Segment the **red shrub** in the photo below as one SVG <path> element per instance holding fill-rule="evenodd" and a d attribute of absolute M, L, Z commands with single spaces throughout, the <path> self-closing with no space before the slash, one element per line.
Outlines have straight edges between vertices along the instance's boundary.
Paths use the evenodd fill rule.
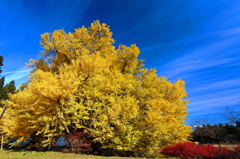
<path fill-rule="evenodd" d="M 197 145 L 197 147 L 199 150 L 199 157 L 197 158 L 206 159 L 212 159 L 216 157 L 216 153 L 220 150 L 218 148 L 211 145 Z"/>
<path fill-rule="evenodd" d="M 91 143 L 87 138 L 84 133 L 85 132 L 74 132 L 76 133 L 67 134 L 63 136 L 64 138 L 64 140 L 67 146 L 69 146 L 73 149 L 84 151 L 89 151 L 90 146 L 91 148 Z"/>
<path fill-rule="evenodd" d="M 174 145 L 167 146 L 166 148 L 163 148 L 161 152 L 165 155 L 169 157 L 180 157 L 184 159 L 189 159 L 193 158 L 202 159 L 236 159 L 238 156 L 239 158 L 239 153 L 236 152 L 240 150 L 240 148 L 235 148 L 235 151 L 232 151 L 228 149 L 224 148 L 222 148 L 220 149 L 211 145 L 195 145 L 194 143 L 188 142 L 184 142 L 186 143 L 178 143 Z"/>
<path fill-rule="evenodd" d="M 234 148 L 235 151 L 239 153 L 240 153 L 240 146 L 238 146 Z"/>
<path fill-rule="evenodd" d="M 162 149 L 162 153 L 167 156 L 172 157 L 179 157 L 183 158 L 190 159 L 196 156 L 197 154 L 198 156 L 198 151 L 197 147 L 194 143 L 188 142 L 184 142 L 186 143 L 178 143 L 174 145 L 167 146 L 167 147 Z"/>
<path fill-rule="evenodd" d="M 238 154 L 234 151 L 230 150 L 226 148 L 221 148 L 216 154 L 215 152 L 216 156 L 215 159 L 236 159 L 237 155 Z"/>
<path fill-rule="evenodd" d="M 237 158 L 240 159 L 240 146 L 236 147 L 234 149 L 236 153 Z"/>

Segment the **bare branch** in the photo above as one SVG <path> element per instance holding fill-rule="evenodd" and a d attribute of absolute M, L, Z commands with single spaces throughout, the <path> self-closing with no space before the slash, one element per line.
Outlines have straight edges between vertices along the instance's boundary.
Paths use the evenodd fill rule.
<path fill-rule="evenodd" d="M 234 108 L 225 107 L 223 110 L 225 112 L 220 115 L 221 116 L 227 120 L 230 121 L 228 122 L 232 124 L 235 123 L 238 119 L 239 121 L 239 118 L 240 114 L 235 111 Z"/>

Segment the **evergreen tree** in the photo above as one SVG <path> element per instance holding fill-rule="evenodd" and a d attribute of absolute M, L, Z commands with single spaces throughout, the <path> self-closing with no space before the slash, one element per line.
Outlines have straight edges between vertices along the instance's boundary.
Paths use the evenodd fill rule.
<path fill-rule="evenodd" d="M 9 84 L 6 85 L 7 89 L 7 92 L 10 93 L 14 94 L 16 90 L 15 83 L 13 79 Z"/>
<path fill-rule="evenodd" d="M 4 85 L 5 77 L 2 77 L 0 80 L 0 101 L 5 100 L 6 100 L 6 89 L 4 89 Z M 1 66 L 3 66 L 3 56 L 0 56 L 0 75 L 2 73 Z M 1 102 L 0 104 L 1 108 L 3 105 Z"/>
<path fill-rule="evenodd" d="M 3 62 L 2 64 L 3 60 L 3 56 L 0 56 L 0 75 L 2 71 L 1 68 L 2 65 L 3 67 Z"/>
<path fill-rule="evenodd" d="M 13 80 L 8 84 L 5 86 L 4 85 L 5 81 L 5 77 L 1 77 L 3 78 L 0 78 L 0 101 L 5 100 L 9 99 L 8 98 L 8 93 L 10 93 L 14 94 L 16 89 L 14 80 Z M 0 66 L 4 66 L 3 65 L 3 56 L 0 56 Z M 0 102 L 0 107 L 2 107 L 5 105 L 1 103 Z M 0 73 L 2 72 L 1 67 L 0 68 Z"/>
<path fill-rule="evenodd" d="M 3 88 L 5 79 L 5 77 L 2 77 L 0 80 L 0 88 Z"/>

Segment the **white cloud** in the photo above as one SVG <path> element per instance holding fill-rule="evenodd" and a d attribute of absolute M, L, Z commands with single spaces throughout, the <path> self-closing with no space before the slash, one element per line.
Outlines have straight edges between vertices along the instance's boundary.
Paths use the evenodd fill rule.
<path fill-rule="evenodd" d="M 169 62 L 162 66 L 160 67 L 168 71 L 166 72 L 162 72 L 160 73 L 169 78 L 173 77 L 186 71 L 194 71 L 207 68 L 225 66 L 223 67 L 236 65 L 240 64 L 234 62 L 240 59 L 240 58 L 223 58 L 221 57 L 225 55 L 218 55 L 214 57 L 215 58 L 209 57 L 214 53 L 218 53 L 232 45 L 232 44 L 235 40 L 236 39 L 230 39 L 232 38 L 225 40 L 220 43 L 216 43 L 200 48 L 197 50 L 193 50 L 184 56 Z M 176 69 L 173 68 L 178 68 Z"/>
<path fill-rule="evenodd" d="M 189 112 L 193 112 L 197 111 L 198 113 L 200 112 L 204 114 L 205 112 L 207 115 L 208 110 L 221 111 L 223 111 L 222 110 L 218 108 L 223 108 L 239 104 L 237 102 L 239 99 L 239 94 L 235 94 L 237 95 L 231 95 L 226 97 L 220 96 L 222 97 L 211 98 L 207 98 L 206 96 L 206 100 L 202 99 L 204 98 L 203 96 L 201 101 L 199 101 L 191 102 L 191 99 L 190 102 L 187 106 L 188 106 L 188 110 Z M 211 97 L 210 94 L 209 97 Z"/>
<path fill-rule="evenodd" d="M 140 48 L 141 52 L 157 49 L 163 47 L 177 45 L 193 42 L 206 38 L 210 37 L 214 35 L 230 35 L 239 34 L 240 32 L 240 28 L 235 28 L 227 30 L 226 30 L 215 32 L 210 33 L 198 36 L 188 38 L 180 40 L 172 41 L 173 42 L 162 43 L 155 45 L 147 47 L 141 49 Z"/>
<path fill-rule="evenodd" d="M 11 81 L 14 80 L 16 84 L 19 83 L 18 81 L 25 77 L 27 78 L 31 70 L 32 69 L 27 69 L 29 70 L 14 71 L 2 73 L 2 75 L 12 74 L 10 75 L 5 77 L 5 84 L 7 84 Z"/>
<path fill-rule="evenodd" d="M 87 10 L 91 4 L 92 4 L 93 0 L 82 0 L 72 1 L 64 0 L 60 2 L 64 5 L 61 5 L 60 6 L 58 1 L 48 1 L 49 4 L 48 7 L 47 11 L 51 11 L 53 12 L 50 14 L 54 15 L 54 24 L 58 24 L 54 26 L 56 27 L 54 28 L 62 27 L 66 29 L 66 28 L 69 29 L 77 25 L 77 24 L 81 19 L 84 15 Z M 59 9 L 55 10 L 51 9 L 56 7 L 57 5 Z M 55 12 L 56 12 L 57 10 L 57 13 L 52 13 Z M 51 18 L 53 17 L 48 17 Z M 58 28 L 60 29 L 62 28 Z"/>
<path fill-rule="evenodd" d="M 188 90 L 192 92 L 201 91 L 207 91 L 219 89 L 228 88 L 233 87 L 240 86 L 240 78 L 236 79 L 221 81 L 213 83 L 209 83 L 206 85 L 199 85 L 198 88 L 190 90 Z"/>
<path fill-rule="evenodd" d="M 188 62 L 183 63 L 183 65 L 192 65 L 187 68 L 191 69 L 201 69 L 206 68 L 213 67 L 221 65 L 230 64 L 236 60 L 240 59 L 240 58 L 227 58 L 225 59 L 216 60 L 210 61 L 204 61 L 200 60 L 196 61 Z"/>
<path fill-rule="evenodd" d="M 192 113 L 188 115 L 189 117 L 192 116 L 197 116 L 209 114 L 209 113 L 205 111 L 206 112 L 198 113 Z"/>
<path fill-rule="evenodd" d="M 15 71 L 5 72 L 1 73 L 2 75 L 9 74 L 13 74 L 11 73 L 17 74 L 21 73 L 30 72 L 31 70 L 29 68 L 28 70 Z"/>
<path fill-rule="evenodd" d="M 167 72 L 161 72 L 161 74 L 163 74 L 169 78 L 173 77 L 186 71 L 194 71 L 207 68 L 214 67 L 221 67 L 223 64 L 224 66 L 231 65 L 235 65 L 232 63 L 236 60 L 240 59 L 240 58 L 227 58 L 225 59 L 209 61 L 199 60 L 195 61 L 191 61 L 178 64 L 174 67 L 170 67 L 172 68 L 176 68 L 178 69 L 174 69 Z M 171 62 L 172 64 L 176 62 Z"/>

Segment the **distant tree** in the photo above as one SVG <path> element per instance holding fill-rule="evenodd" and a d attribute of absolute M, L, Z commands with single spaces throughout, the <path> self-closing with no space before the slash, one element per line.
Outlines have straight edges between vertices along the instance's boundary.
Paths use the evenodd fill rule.
<path fill-rule="evenodd" d="M 0 101 L 5 100 L 9 99 L 8 98 L 7 89 L 6 87 L 2 87 L 4 88 L 0 88 Z M 5 105 L 1 103 L 0 102 L 0 107 L 3 107 Z"/>
<path fill-rule="evenodd" d="M 221 114 L 219 115 L 221 116 L 227 120 L 229 124 L 235 124 L 237 120 L 238 122 L 240 119 L 240 112 L 238 112 L 233 108 L 226 107 L 222 110 L 225 111 Z"/>
<path fill-rule="evenodd" d="M 13 79 L 9 84 L 8 83 L 5 87 L 4 85 L 5 81 L 5 77 L 1 77 L 0 80 L 0 101 L 9 99 L 8 98 L 8 93 L 10 93 L 14 94 L 16 90 L 15 83 Z M 3 65 L 3 56 L 0 56 L 0 66 L 4 66 Z M 5 105 L 0 102 L 0 107 L 4 106 L 2 105 Z M 0 70 L 0 74 L 2 71 L 2 70 Z M 1 67 L 0 68 L 1 69 Z"/>
<path fill-rule="evenodd" d="M 4 89 L 4 85 L 5 77 L 1 77 L 0 82 L 0 101 L 8 99 L 7 98 L 7 91 L 5 87 Z M 0 75 L 2 73 L 1 66 L 3 66 L 3 56 L 0 56 Z M 2 105 L 4 104 L 0 103 L 0 107 L 4 106 Z"/>
<path fill-rule="evenodd" d="M 4 95 L 6 94 L 3 90 L 5 77 L 1 77 L 3 78 L 0 78 L 0 100 L 5 99 Z M 3 66 L 3 56 L 0 56 L 0 75 L 2 73 L 1 66 Z"/>
<path fill-rule="evenodd" d="M 0 78 L 0 88 L 3 88 L 4 86 L 5 77 L 1 77 L 3 78 Z"/>
<path fill-rule="evenodd" d="M 198 135 L 213 137 L 215 136 L 215 132 L 214 134 L 213 130 L 209 129 L 211 128 L 209 127 L 215 123 L 215 120 L 211 120 L 207 117 L 205 118 L 196 119 L 192 121 L 191 120 L 191 125 L 194 130 L 195 131 L 191 134 L 194 136 L 200 136 Z"/>
<path fill-rule="evenodd" d="M 11 82 L 10 80 L 10 83 L 6 85 L 8 93 L 10 93 L 14 94 L 16 90 L 15 83 L 13 79 Z"/>
<path fill-rule="evenodd" d="M 219 124 L 215 124 L 215 118 L 214 120 L 210 120 L 207 116 L 207 118 L 197 119 L 193 120 L 191 124 L 194 129 L 193 133 L 191 135 L 192 138 L 188 139 L 191 141 L 196 141 L 203 144 L 208 143 L 218 143 L 219 145 L 219 141 L 223 141 L 222 140 L 223 135 L 222 130 L 218 125 Z"/>
<path fill-rule="evenodd" d="M 0 75 L 2 73 L 1 66 L 3 66 L 3 56 L 0 56 Z"/>
<path fill-rule="evenodd" d="M 224 125 L 225 137 L 228 140 L 234 140 L 240 142 L 240 112 L 235 110 L 234 108 L 226 107 L 222 110 L 225 111 L 221 114 L 219 115 L 221 116 L 227 120 L 228 122 L 228 123 Z"/>
<path fill-rule="evenodd" d="M 185 88 L 185 82 L 179 79 L 173 84 L 164 77 L 158 77 L 155 69 L 149 69 L 143 68 L 143 60 L 138 59 L 140 52 L 139 48 L 135 45 L 128 46 L 120 46 L 116 49 L 113 45 L 112 33 L 106 24 L 102 24 L 98 21 L 94 21 L 88 29 L 84 27 L 77 29 L 72 33 L 66 33 L 62 30 L 54 31 L 52 34 L 46 33 L 42 35 L 41 44 L 45 50 L 42 53 L 44 59 L 36 60 L 30 60 L 29 66 L 34 68 L 30 75 L 29 81 L 25 89 L 19 91 L 18 93 L 9 95 L 10 99 L 7 115 L 3 121 L 3 131 L 20 142 L 32 137 L 34 147 L 44 147 L 51 146 L 54 142 L 54 138 L 66 134 L 75 132 L 80 129 L 83 129 L 85 134 L 91 138 L 93 148 L 98 149 L 101 144 L 105 144 L 107 147 L 133 151 L 136 153 L 148 154 L 158 147 L 163 147 L 170 144 L 186 141 L 191 132 L 191 128 L 185 124 L 187 113 L 187 94 Z"/>
<path fill-rule="evenodd" d="M 190 140 L 194 140 L 199 142 L 204 143 L 203 141 L 210 139 L 213 139 L 208 141 L 217 141 L 224 142 L 228 141 L 233 143 L 236 142 L 240 142 L 240 121 L 235 121 L 235 123 L 233 124 L 227 124 L 229 123 L 221 124 L 222 123 L 211 125 L 209 124 L 205 125 L 203 124 L 199 126 L 196 126 L 193 133 L 192 134 L 192 138 L 188 139 Z"/>

